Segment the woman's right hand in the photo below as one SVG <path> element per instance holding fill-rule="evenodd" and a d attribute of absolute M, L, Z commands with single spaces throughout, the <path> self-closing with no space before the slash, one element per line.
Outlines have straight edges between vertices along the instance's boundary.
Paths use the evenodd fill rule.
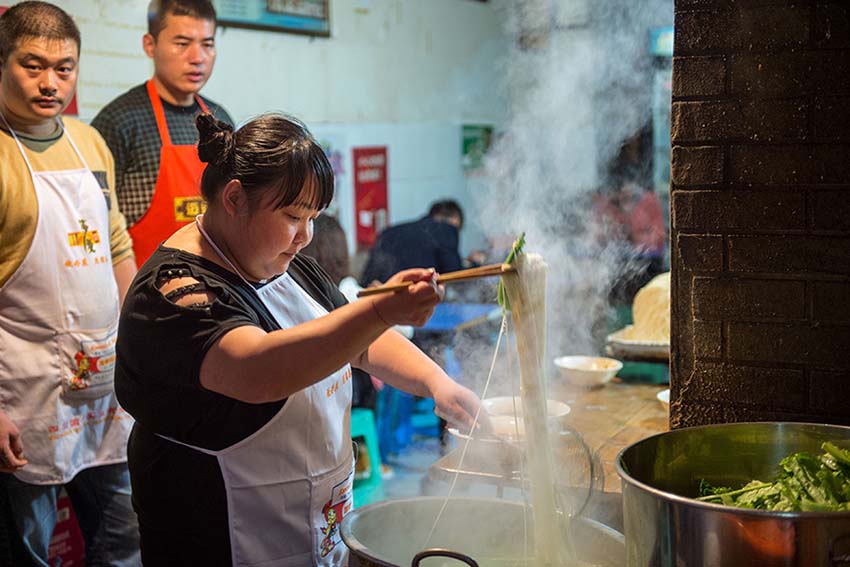
<path fill-rule="evenodd" d="M 20 433 L 17 427 L 7 415 L 0 409 L 0 472 L 7 473 L 12 473 L 16 471 L 27 464 L 27 460 L 23 456 L 23 445 Z"/>
<path fill-rule="evenodd" d="M 443 298 L 445 291 L 444 287 L 436 282 L 437 274 L 434 269 L 413 268 L 399 272 L 387 280 L 386 285 L 413 282 L 410 286 L 403 290 L 374 296 L 370 298 L 379 317 L 388 325 L 404 325 L 421 326 L 425 324 L 433 313 L 435 307 Z"/>

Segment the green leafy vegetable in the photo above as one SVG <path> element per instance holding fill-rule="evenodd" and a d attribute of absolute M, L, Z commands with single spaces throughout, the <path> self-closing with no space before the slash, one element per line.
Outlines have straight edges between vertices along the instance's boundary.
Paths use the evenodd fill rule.
<path fill-rule="evenodd" d="M 780 462 L 778 475 L 772 483 L 753 480 L 737 490 L 727 487 L 715 487 L 705 480 L 701 480 L 697 500 L 725 505 L 772 511 L 808 511 L 821 512 L 850 510 L 850 451 L 825 441 L 820 447 L 826 452 L 818 457 L 804 452 L 791 454 Z"/>
<path fill-rule="evenodd" d="M 703 497 L 730 492 L 732 489 L 728 487 L 716 487 L 704 479 L 700 479 L 699 492 L 700 497 Z"/>
<path fill-rule="evenodd" d="M 507 257 L 504 263 L 508 264 L 512 264 L 523 250 L 525 243 L 525 233 L 523 232 L 514 242 L 512 248 Z M 506 291 L 501 278 L 498 285 L 497 294 L 498 305 L 502 307 L 503 311 L 509 311 L 510 307 Z"/>
<path fill-rule="evenodd" d="M 829 442 L 823 442 L 822 447 L 834 460 L 847 466 L 850 466 L 850 451 L 840 448 Z"/>

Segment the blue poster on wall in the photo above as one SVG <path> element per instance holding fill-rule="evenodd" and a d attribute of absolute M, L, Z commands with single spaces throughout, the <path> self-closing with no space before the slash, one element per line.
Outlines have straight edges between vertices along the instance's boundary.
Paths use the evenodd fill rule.
<path fill-rule="evenodd" d="M 220 25 L 245 28 L 306 34 L 330 37 L 330 15 L 329 0 L 213 0 Z"/>

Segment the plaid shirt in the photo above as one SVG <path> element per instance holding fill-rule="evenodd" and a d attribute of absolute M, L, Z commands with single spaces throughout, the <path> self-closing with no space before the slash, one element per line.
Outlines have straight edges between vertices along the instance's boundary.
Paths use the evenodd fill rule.
<path fill-rule="evenodd" d="M 133 88 L 111 102 L 98 113 L 91 125 L 100 132 L 114 156 L 116 192 L 120 209 L 125 215 L 128 226 L 132 226 L 147 212 L 153 196 L 159 170 L 161 142 L 154 114 L 145 85 L 143 84 Z M 162 100 L 164 111 L 172 143 L 178 145 L 196 145 L 198 140 L 198 133 L 193 119 L 201 110 L 197 100 L 189 107 L 176 106 Z M 201 97 L 211 113 L 221 120 L 233 124 L 231 117 L 222 107 L 206 98 Z"/>

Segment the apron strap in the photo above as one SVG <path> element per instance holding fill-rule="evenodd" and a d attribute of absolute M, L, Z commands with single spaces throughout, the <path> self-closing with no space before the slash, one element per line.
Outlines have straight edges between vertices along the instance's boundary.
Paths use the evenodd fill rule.
<path fill-rule="evenodd" d="M 161 100 L 156 90 L 153 80 L 152 79 L 147 81 L 146 86 L 150 101 L 152 105 L 157 125 L 161 140 L 162 146 L 171 145 L 171 141 Z"/>
<path fill-rule="evenodd" d="M 63 124 L 59 121 L 60 125 L 63 129 L 64 134 L 66 135 L 70 144 L 86 170 L 91 171 L 82 153 L 78 148 L 73 139 L 69 131 L 65 129 Z"/>
<path fill-rule="evenodd" d="M 26 164 L 32 178 L 34 178 L 35 174 L 33 169 L 24 149 L 15 132 L 11 127 L 9 123 L 1 111 L 0 114 L 0 119 L 2 119 L 3 123 L 10 133 L 14 140 Z"/>
<path fill-rule="evenodd" d="M 207 106 L 204 102 L 199 95 L 195 94 L 195 100 L 197 101 L 203 112 L 208 113 L 209 111 L 208 107 Z"/>
<path fill-rule="evenodd" d="M 157 125 L 163 147 L 172 145 L 171 140 L 163 107 L 160 97 L 156 90 L 153 80 L 149 79 L 146 83 L 146 87 L 153 109 Z M 208 107 L 196 93 L 194 97 L 203 112 L 209 112 Z"/>
<path fill-rule="evenodd" d="M 16 133 L 11 127 L 4 115 L 0 112 L 0 118 L 12 136 L 29 170 L 31 177 L 35 177 L 35 172 L 27 156 L 23 146 Z M 65 129 L 63 124 L 57 116 L 56 122 L 63 135 L 67 136 L 67 138 L 73 150 L 82 163 L 84 169 L 90 172 L 91 171 L 86 161 L 81 152 L 78 148 L 69 132 Z"/>
<path fill-rule="evenodd" d="M 202 222 L 203 216 L 202 214 L 195 217 L 195 223 L 200 233 L 217 254 L 242 280 L 248 286 L 253 289 L 252 284 L 243 276 L 241 272 L 230 260 L 217 245 L 212 238 L 211 238 L 203 227 Z M 264 279 L 259 281 L 258 283 L 264 284 L 268 281 Z"/>
<path fill-rule="evenodd" d="M 212 456 L 217 456 L 222 452 L 203 448 L 179 441 L 177 439 L 157 433 L 154 433 L 155 436 L 178 445 L 195 450 L 202 453 Z"/>

